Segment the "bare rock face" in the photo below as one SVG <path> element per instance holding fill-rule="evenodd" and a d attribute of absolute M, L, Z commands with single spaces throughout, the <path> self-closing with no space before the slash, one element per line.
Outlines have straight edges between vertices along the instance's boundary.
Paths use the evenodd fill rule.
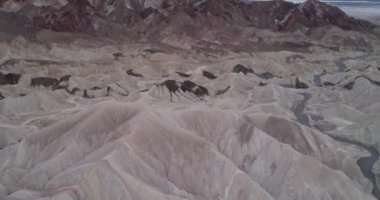
<path fill-rule="evenodd" d="M 66 5 L 61 8 L 57 9 L 45 8 L 41 8 L 38 15 L 33 17 L 33 24 L 36 28 L 41 29 L 47 29 L 59 32 L 63 31 L 68 32 L 73 32 L 77 31 L 82 32 L 91 31 L 93 27 L 92 26 L 92 21 L 93 11 L 90 5 L 87 1 L 71 0 Z"/>
<path fill-rule="evenodd" d="M 366 24 L 361 21 L 348 16 L 342 11 L 338 8 L 316 0 L 309 0 L 300 4 L 295 8 L 284 18 L 280 22 L 280 29 L 286 30 L 289 29 L 294 29 L 296 24 L 302 25 L 309 28 L 314 28 L 314 27 L 330 25 L 336 26 L 345 30 L 364 30 L 369 28 L 370 24 Z"/>

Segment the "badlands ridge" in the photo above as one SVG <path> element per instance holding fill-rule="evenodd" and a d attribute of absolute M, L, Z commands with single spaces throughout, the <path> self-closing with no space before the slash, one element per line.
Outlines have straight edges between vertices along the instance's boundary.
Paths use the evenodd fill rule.
<path fill-rule="evenodd" d="M 380 200 L 380 56 L 380 31 L 376 25 L 350 17 L 335 7 L 313 0 L 298 4 L 280 1 L 245 3 L 232 0 L 195 0 L 191 1 L 157 0 L 49 0 L 30 1 L 0 0 L 0 200 L 144 200 L 148 199 L 239 200 L 255 199 L 260 200 Z"/>

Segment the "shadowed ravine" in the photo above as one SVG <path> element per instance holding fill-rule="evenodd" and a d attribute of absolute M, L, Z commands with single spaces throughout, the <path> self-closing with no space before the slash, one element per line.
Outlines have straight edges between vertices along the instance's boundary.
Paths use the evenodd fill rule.
<path fill-rule="evenodd" d="M 342 142 L 349 144 L 355 145 L 368 151 L 371 155 L 367 157 L 363 157 L 358 160 L 357 163 L 361 170 L 364 176 L 370 180 L 373 184 L 373 188 L 372 193 L 377 199 L 380 199 L 380 190 L 378 185 L 377 184 L 376 177 L 372 170 L 374 165 L 379 158 L 380 154 L 379 153 L 375 148 L 371 147 L 368 146 L 356 141 L 351 140 L 344 138 L 336 137 L 338 136 L 329 135 L 329 136 L 337 141 Z M 346 67 L 345 62 L 349 60 L 362 60 L 366 58 L 371 54 L 369 53 L 363 55 L 355 57 L 346 57 L 338 59 L 334 61 L 337 66 L 338 66 L 339 72 L 343 72 L 348 68 Z"/>
<path fill-rule="evenodd" d="M 361 157 L 358 161 L 357 159 L 357 164 L 360 168 L 364 176 L 372 182 L 373 186 L 372 193 L 376 198 L 380 200 L 380 190 L 377 184 L 376 177 L 372 170 L 374 165 L 380 156 L 379 152 L 374 148 L 363 144 L 359 142 L 348 139 L 335 136 L 327 133 L 322 130 L 319 130 L 323 133 L 329 136 L 335 140 L 341 142 L 352 145 L 354 145 L 367 151 L 372 155 L 365 157 Z M 304 97 L 301 101 L 297 101 L 293 109 L 298 122 L 306 126 L 310 127 L 310 123 L 308 115 L 304 113 L 304 111 L 308 101 L 311 99 L 312 95 L 308 93 L 298 93 Z M 344 62 L 342 62 L 345 68 Z"/>
<path fill-rule="evenodd" d="M 330 134 L 326 134 L 328 135 L 335 140 L 341 142 L 353 145 L 355 145 L 360 148 L 364 149 L 370 153 L 371 155 L 367 157 L 361 157 L 357 162 L 357 164 L 360 168 L 364 176 L 368 179 L 373 183 L 373 187 L 372 194 L 378 199 L 380 199 L 380 190 L 378 185 L 377 184 L 376 177 L 372 170 L 374 165 L 379 158 L 380 156 L 379 152 L 374 148 L 363 144 L 359 142 L 344 138 L 337 137 Z"/>
<path fill-rule="evenodd" d="M 345 64 L 346 61 L 353 60 L 362 60 L 370 56 L 370 53 L 366 53 L 366 54 L 355 57 L 344 57 L 334 60 L 334 64 L 338 67 L 338 72 L 343 72 L 347 70 L 347 66 Z"/>
<path fill-rule="evenodd" d="M 338 68 L 337 72 L 344 72 L 347 70 L 347 66 L 345 64 L 346 61 L 353 60 L 363 60 L 367 58 L 371 55 L 371 52 L 355 57 L 345 57 L 339 58 L 335 60 L 334 59 L 334 63 Z M 323 85 L 322 81 L 322 77 L 328 74 L 328 72 L 324 71 L 319 74 L 317 74 L 313 76 L 313 80 L 314 84 L 318 87 L 322 87 Z"/>

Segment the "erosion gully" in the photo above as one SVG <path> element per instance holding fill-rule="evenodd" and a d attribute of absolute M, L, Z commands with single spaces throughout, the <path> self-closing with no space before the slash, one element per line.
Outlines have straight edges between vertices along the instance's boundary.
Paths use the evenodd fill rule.
<path fill-rule="evenodd" d="M 357 160 L 357 164 L 360 168 L 363 175 L 372 182 L 373 188 L 372 193 L 376 199 L 380 200 L 380 189 L 378 183 L 377 185 L 376 176 L 372 170 L 374 165 L 380 156 L 379 152 L 374 148 L 357 141 L 352 140 L 340 137 L 325 133 L 326 132 L 320 131 L 329 136 L 333 139 L 337 141 L 356 146 L 369 152 L 370 156 L 365 157 L 361 157 L 361 158 Z M 304 111 L 308 101 L 312 98 L 312 94 L 308 93 L 298 93 L 304 98 L 297 102 L 293 108 L 293 110 L 298 122 L 302 124 L 311 127 L 308 115 Z M 352 60 L 358 60 L 367 58 L 371 54 L 367 53 L 367 54 L 355 57 L 343 57 L 335 60 L 334 63 L 338 68 L 338 72 L 343 72 L 347 70 L 347 66 L 345 65 L 345 61 Z M 327 74 L 325 71 L 320 74 L 314 76 L 314 82 L 318 88 L 322 86 L 321 80 L 323 76 Z"/>

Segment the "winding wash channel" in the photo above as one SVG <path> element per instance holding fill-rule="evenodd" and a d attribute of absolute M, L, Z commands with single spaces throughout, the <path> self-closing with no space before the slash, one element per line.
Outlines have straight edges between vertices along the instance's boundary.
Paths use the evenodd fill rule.
<path fill-rule="evenodd" d="M 366 53 L 366 54 L 354 57 L 344 57 L 334 60 L 334 64 L 338 67 L 338 72 L 344 72 L 347 68 L 347 66 L 345 64 L 346 61 L 351 60 L 361 60 L 367 58 L 370 54 L 371 53 Z"/>
<path fill-rule="evenodd" d="M 361 157 L 357 162 L 357 164 L 360 168 L 364 176 L 368 179 L 373 183 L 373 188 L 372 193 L 376 198 L 380 200 L 380 190 L 378 184 L 377 186 L 376 177 L 372 170 L 374 165 L 380 156 L 379 152 L 374 148 L 363 144 L 359 142 L 348 139 L 335 136 L 326 133 L 322 130 L 319 130 L 323 133 L 329 136 L 335 140 L 341 142 L 357 146 L 370 152 L 370 156 L 365 157 Z M 302 124 L 310 127 L 310 123 L 309 120 L 308 115 L 304 113 L 304 110 L 308 101 L 311 99 L 312 95 L 308 93 L 298 93 L 304 97 L 304 98 L 296 103 L 293 109 L 298 122 Z"/>
<path fill-rule="evenodd" d="M 370 153 L 370 156 L 365 157 L 361 157 L 357 162 L 357 164 L 360 168 L 364 176 L 368 179 L 373 183 L 373 188 L 372 193 L 376 198 L 380 200 L 380 189 L 378 183 L 377 185 L 376 177 L 372 170 L 374 165 L 379 158 L 380 157 L 380 153 L 374 148 L 353 140 L 348 139 L 335 136 L 327 133 L 322 130 L 319 130 L 323 133 L 326 134 L 332 138 L 337 141 L 342 142 L 349 144 L 358 146 L 360 148 L 364 149 Z M 298 93 L 304 97 L 303 100 L 296 103 L 294 109 L 294 113 L 297 117 L 297 121 L 303 125 L 310 126 L 309 120 L 308 116 L 304 112 L 305 106 L 312 95 L 308 93 Z M 344 72 L 347 68 L 344 61 L 353 60 L 358 60 L 367 58 L 371 54 L 369 53 L 363 55 L 355 57 L 345 57 L 337 59 L 333 62 L 338 66 L 338 72 Z M 314 76 L 314 82 L 318 87 L 322 87 L 321 78 L 327 74 L 325 71 L 320 74 Z"/>
<path fill-rule="evenodd" d="M 366 53 L 366 54 L 355 57 L 342 57 L 333 61 L 334 63 L 338 68 L 337 72 L 343 72 L 347 70 L 347 66 L 345 64 L 346 61 L 351 60 L 361 60 L 366 58 L 370 56 L 370 52 Z M 324 71 L 319 74 L 315 75 L 314 74 L 313 80 L 314 84 L 318 87 L 322 87 L 323 85 L 322 81 L 322 77 L 330 73 L 328 73 L 325 71 Z"/>

